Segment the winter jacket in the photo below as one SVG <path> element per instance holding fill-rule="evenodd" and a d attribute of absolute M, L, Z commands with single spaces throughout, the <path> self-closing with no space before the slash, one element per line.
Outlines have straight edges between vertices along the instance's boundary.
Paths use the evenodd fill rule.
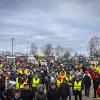
<path fill-rule="evenodd" d="M 53 89 L 50 89 L 47 93 L 47 100 L 60 100 L 60 94 L 58 93 L 60 93 L 58 88 L 57 87 Z"/>
<path fill-rule="evenodd" d="M 69 86 L 66 84 L 62 83 L 60 87 L 60 95 L 61 97 L 65 97 L 69 96 Z"/>
<path fill-rule="evenodd" d="M 2 94 L 3 98 L 5 95 L 6 99 L 7 100 L 8 100 L 14 96 L 14 89 L 10 89 L 12 88 L 5 90 Z M 4 97 L 3 99 L 5 100 Z"/>
<path fill-rule="evenodd" d="M 94 79 L 95 79 L 97 74 L 98 73 L 93 71 L 91 75 L 93 80 Z"/>
<path fill-rule="evenodd" d="M 17 98 L 13 97 L 8 100 L 25 100 L 21 98 L 15 99 Z"/>
<path fill-rule="evenodd" d="M 48 86 L 50 82 L 50 78 L 51 77 L 47 76 L 44 78 L 44 82 L 46 86 Z"/>
<path fill-rule="evenodd" d="M 0 79 L 0 95 L 5 89 L 5 83 L 4 79 Z"/>
<path fill-rule="evenodd" d="M 44 93 L 36 92 L 34 100 L 46 100 L 46 94 L 43 92 Z"/>
<path fill-rule="evenodd" d="M 90 87 L 91 85 L 91 78 L 87 75 L 85 75 L 83 80 L 84 82 L 85 87 Z"/>
<path fill-rule="evenodd" d="M 99 86 L 97 90 L 97 94 L 100 98 L 100 87 Z"/>
<path fill-rule="evenodd" d="M 100 79 L 99 78 L 95 78 L 93 81 L 93 85 L 94 89 L 97 89 L 98 88 L 100 83 Z"/>
<path fill-rule="evenodd" d="M 33 96 L 31 91 L 29 90 L 24 90 L 23 89 L 21 98 L 24 100 L 33 100 Z"/>

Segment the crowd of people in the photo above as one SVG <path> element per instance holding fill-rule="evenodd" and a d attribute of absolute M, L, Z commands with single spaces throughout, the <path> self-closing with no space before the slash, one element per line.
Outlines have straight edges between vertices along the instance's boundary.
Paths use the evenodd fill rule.
<path fill-rule="evenodd" d="M 47 62 L 46 64 L 41 64 L 40 62 L 37 64 L 2 64 L 2 67 L 0 64 L 0 100 L 72 100 L 72 96 L 74 96 L 74 100 L 83 100 L 83 95 L 87 97 L 87 99 L 90 95 L 90 88 L 93 88 L 94 92 L 94 97 L 92 98 L 97 98 L 97 100 L 100 100 L 100 67 L 98 63 L 98 65 L 90 64 L 82 64 L 78 63 L 78 64 L 67 63 L 67 62 L 65 63 L 61 61 L 55 61 L 51 62 Z"/>

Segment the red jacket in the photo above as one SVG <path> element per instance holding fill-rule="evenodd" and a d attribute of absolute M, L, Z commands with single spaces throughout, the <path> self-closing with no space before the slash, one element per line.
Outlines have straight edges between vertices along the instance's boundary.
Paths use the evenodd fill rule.
<path fill-rule="evenodd" d="M 97 72 L 95 72 L 93 71 L 91 75 L 93 80 L 95 77 L 96 79 Z"/>
<path fill-rule="evenodd" d="M 99 86 L 97 90 L 97 94 L 100 98 L 100 87 Z"/>
<path fill-rule="evenodd" d="M 86 72 L 90 73 L 90 69 L 88 68 L 87 67 Z"/>

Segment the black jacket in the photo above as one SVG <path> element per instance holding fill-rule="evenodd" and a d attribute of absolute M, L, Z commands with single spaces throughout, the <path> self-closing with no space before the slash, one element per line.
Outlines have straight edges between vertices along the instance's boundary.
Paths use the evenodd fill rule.
<path fill-rule="evenodd" d="M 29 90 L 23 90 L 22 93 L 21 98 L 24 100 L 33 100 L 33 96 L 31 91 Z"/>
<path fill-rule="evenodd" d="M 87 88 L 91 86 L 91 79 L 87 74 L 84 78 L 84 82 L 85 88 Z"/>
<path fill-rule="evenodd" d="M 25 100 L 21 98 L 15 99 L 17 98 L 13 97 L 8 100 Z"/>
<path fill-rule="evenodd" d="M 46 94 L 43 92 L 44 93 L 36 92 L 34 100 L 46 100 Z"/>
<path fill-rule="evenodd" d="M 56 89 L 50 89 L 47 93 L 47 100 L 60 100 L 60 93 L 58 88 L 54 88 Z"/>
<path fill-rule="evenodd" d="M 5 83 L 4 79 L 0 79 L 0 93 L 2 93 L 5 89 Z"/>
<path fill-rule="evenodd" d="M 69 88 L 68 84 L 63 84 L 62 82 L 60 89 L 60 95 L 61 97 L 65 97 L 69 96 Z"/>
<path fill-rule="evenodd" d="M 97 89 L 100 83 L 100 78 L 95 78 L 93 81 L 93 85 L 94 89 Z"/>

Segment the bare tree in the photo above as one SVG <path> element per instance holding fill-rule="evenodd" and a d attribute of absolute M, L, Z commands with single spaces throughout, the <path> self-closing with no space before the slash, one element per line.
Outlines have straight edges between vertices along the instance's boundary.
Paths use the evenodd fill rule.
<path fill-rule="evenodd" d="M 100 56 L 100 37 L 92 37 L 89 42 L 88 45 L 89 54 L 92 56 Z"/>
<path fill-rule="evenodd" d="M 63 57 L 69 57 L 70 55 L 70 51 L 68 49 L 64 49 L 64 52 Z"/>
<path fill-rule="evenodd" d="M 37 46 L 33 43 L 31 45 L 31 54 L 35 55 L 34 56 L 38 54 L 38 50 Z"/>
<path fill-rule="evenodd" d="M 51 43 L 47 44 L 41 49 L 43 49 L 43 53 L 48 57 L 49 56 L 53 56 L 53 48 L 51 44 L 49 44 Z"/>
<path fill-rule="evenodd" d="M 4 56 L 10 56 L 11 54 L 11 52 L 9 51 L 3 51 L 2 54 Z"/>
<path fill-rule="evenodd" d="M 64 48 L 63 48 L 59 45 L 55 48 L 54 52 L 55 50 L 55 55 L 59 57 L 62 57 L 64 53 Z"/>
<path fill-rule="evenodd" d="M 74 52 L 74 57 L 78 57 L 79 55 L 79 53 L 78 52 Z"/>

